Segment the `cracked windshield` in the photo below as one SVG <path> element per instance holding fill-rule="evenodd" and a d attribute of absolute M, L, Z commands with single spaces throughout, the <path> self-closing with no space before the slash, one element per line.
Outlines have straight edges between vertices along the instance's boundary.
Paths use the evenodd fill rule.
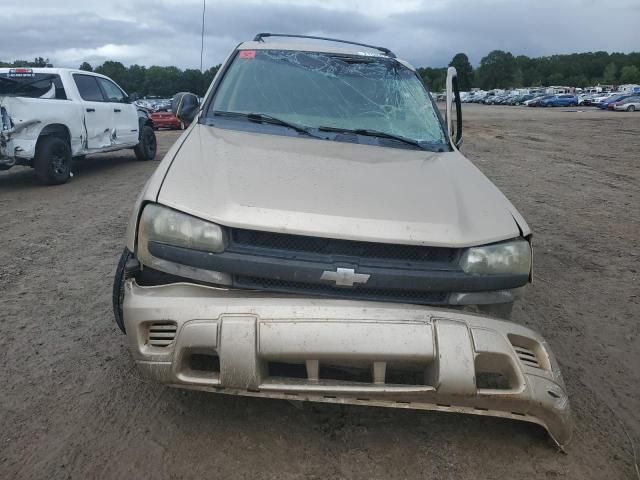
<path fill-rule="evenodd" d="M 442 144 L 447 141 L 432 102 L 415 72 L 393 59 L 371 56 L 353 56 L 334 54 L 272 50 L 246 50 L 240 52 L 227 73 L 215 97 L 209 116 L 216 112 L 232 112 L 268 115 L 297 125 L 314 129 L 321 127 L 343 130 L 368 130 L 402 137 L 426 144 Z"/>

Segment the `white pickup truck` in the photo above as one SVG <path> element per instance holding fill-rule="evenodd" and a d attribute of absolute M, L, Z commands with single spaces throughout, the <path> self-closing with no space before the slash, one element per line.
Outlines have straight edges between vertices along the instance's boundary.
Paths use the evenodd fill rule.
<path fill-rule="evenodd" d="M 45 184 L 64 184 L 71 176 L 72 159 L 91 154 L 132 148 L 138 160 L 152 160 L 156 153 L 156 141 L 152 122 L 145 113 L 137 109 L 123 90 L 109 78 L 95 73 L 71 69 L 53 68 L 0 68 L 0 170 L 6 170 L 16 165 L 22 165 L 34 168 L 37 176 Z"/>

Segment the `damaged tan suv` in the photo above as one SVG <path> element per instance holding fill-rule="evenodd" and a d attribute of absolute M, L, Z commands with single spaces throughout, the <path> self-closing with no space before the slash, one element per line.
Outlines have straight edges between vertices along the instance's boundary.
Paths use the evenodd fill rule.
<path fill-rule="evenodd" d="M 139 368 L 151 377 L 172 386 L 241 395 L 446 411 L 511 418 L 541 424 L 560 447 L 569 441 L 571 433 L 569 404 L 559 369 L 547 344 L 538 334 L 522 326 L 478 314 L 508 309 L 519 291 L 530 281 L 532 260 L 530 227 L 503 194 L 459 152 L 462 122 L 455 69 L 448 70 L 446 112 L 444 121 L 414 68 L 384 48 L 332 39 L 259 33 L 253 41 L 242 43 L 230 54 L 214 80 L 194 121 L 165 157 L 137 200 L 114 283 L 114 312 Z"/>

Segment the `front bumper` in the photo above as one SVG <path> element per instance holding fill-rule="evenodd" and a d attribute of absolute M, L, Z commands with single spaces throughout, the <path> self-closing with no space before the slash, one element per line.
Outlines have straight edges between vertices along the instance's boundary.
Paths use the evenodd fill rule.
<path fill-rule="evenodd" d="M 544 427 L 559 447 L 569 443 L 572 428 L 569 403 L 558 366 L 546 342 L 536 333 L 524 327 L 503 321 L 454 311 L 409 305 L 278 296 L 258 292 L 226 290 L 184 283 L 142 288 L 132 279 L 126 281 L 123 311 L 130 349 L 139 368 L 151 378 L 173 386 L 242 395 L 326 402 L 433 410 L 493 416 L 532 422 Z"/>

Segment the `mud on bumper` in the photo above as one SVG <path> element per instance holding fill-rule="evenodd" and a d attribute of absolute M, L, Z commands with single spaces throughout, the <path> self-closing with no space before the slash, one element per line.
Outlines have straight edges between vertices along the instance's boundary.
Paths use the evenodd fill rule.
<path fill-rule="evenodd" d="M 544 427 L 559 447 L 569 443 L 572 428 L 569 403 L 558 366 L 547 344 L 536 332 L 516 324 L 455 311 L 397 304 L 277 297 L 251 292 L 228 291 L 189 284 L 141 287 L 133 279 L 125 283 L 124 317 L 130 348 L 138 366 L 148 377 L 173 386 L 242 395 L 444 411 L 501 417 L 536 423 Z"/>

